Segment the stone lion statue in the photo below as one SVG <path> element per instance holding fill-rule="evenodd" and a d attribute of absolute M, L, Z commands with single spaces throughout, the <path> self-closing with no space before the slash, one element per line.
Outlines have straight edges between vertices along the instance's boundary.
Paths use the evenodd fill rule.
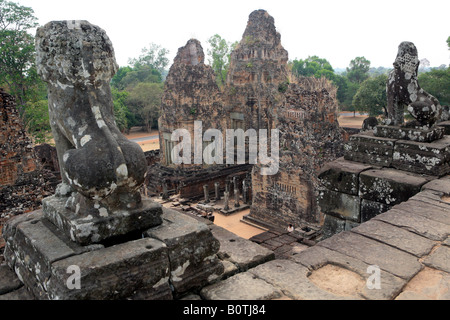
<path fill-rule="evenodd" d="M 86 21 L 52 21 L 37 30 L 36 41 L 38 75 L 48 83 L 48 96 L 50 121 L 58 155 L 61 171 L 62 182 L 58 187 L 57 194 L 64 196 L 72 195 L 72 202 L 92 210 L 101 206 L 114 211 L 123 207 L 129 209 L 138 206 L 141 197 L 138 189 L 144 181 L 147 168 L 145 156 L 140 146 L 124 137 L 116 126 L 109 82 L 118 69 L 112 44 L 104 31 Z M 78 212 L 79 207 L 73 209 Z"/>
<path fill-rule="evenodd" d="M 424 127 L 430 127 L 440 119 L 442 109 L 438 100 L 420 87 L 417 79 L 418 73 L 419 62 L 417 49 L 412 42 L 403 42 L 399 45 L 397 56 L 394 63 L 394 68 L 389 75 L 387 85 L 387 111 L 388 117 L 387 124 L 392 125 L 404 125 L 404 116 L 405 108 L 416 120 L 411 122 L 407 126 Z"/>

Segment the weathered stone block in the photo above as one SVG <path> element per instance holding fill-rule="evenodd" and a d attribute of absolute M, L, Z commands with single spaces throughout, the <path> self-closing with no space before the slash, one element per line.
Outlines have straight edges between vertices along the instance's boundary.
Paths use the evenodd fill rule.
<path fill-rule="evenodd" d="M 397 204 L 407 200 L 412 196 L 419 192 L 422 186 L 432 178 L 429 178 L 398 170 L 392 169 L 374 169 L 365 171 L 360 174 L 360 186 L 359 193 L 361 198 L 383 203 L 389 205 Z"/>
<path fill-rule="evenodd" d="M 275 255 L 274 252 L 249 240 L 242 238 L 231 232 L 219 226 L 213 225 L 212 230 L 213 235 L 220 241 L 220 247 L 218 255 L 222 260 L 229 261 L 239 267 L 239 271 L 243 271 L 265 262 L 275 259 Z"/>
<path fill-rule="evenodd" d="M 333 216 L 326 214 L 325 213 L 324 225 L 323 223 L 322 232 L 322 240 L 330 237 L 345 230 L 345 228 L 346 220 L 337 218 Z"/>
<path fill-rule="evenodd" d="M 445 131 L 445 129 L 441 127 L 437 127 L 425 130 L 423 129 L 396 126 L 380 125 L 375 127 L 374 132 L 374 136 L 395 139 L 416 141 L 421 142 L 431 142 L 443 138 Z"/>
<path fill-rule="evenodd" d="M 382 213 L 388 211 L 392 206 L 376 201 L 369 200 L 365 199 L 362 199 L 361 202 L 360 213 L 361 211 L 361 223 L 368 221 L 377 215 Z"/>
<path fill-rule="evenodd" d="M 332 215 L 342 219 L 348 219 L 356 222 L 360 222 L 360 197 L 351 195 L 345 193 L 337 192 L 326 189 L 320 191 L 319 196 L 319 205 L 323 213 L 328 215 Z"/>
<path fill-rule="evenodd" d="M 146 231 L 145 235 L 163 242 L 167 247 L 170 263 L 170 281 L 174 288 L 176 293 L 181 293 L 190 289 L 199 288 L 207 284 L 210 278 L 214 278 L 223 272 L 223 266 L 218 259 L 216 254 L 219 250 L 220 244 L 218 240 L 213 236 L 208 226 L 184 214 L 165 208 L 162 216 L 163 222 L 161 225 Z"/>
<path fill-rule="evenodd" d="M 142 199 L 142 207 L 136 209 L 116 211 L 113 215 L 98 216 L 82 214 L 82 212 L 76 213 L 66 208 L 67 197 L 51 196 L 43 200 L 43 211 L 45 216 L 60 229 L 67 234 L 70 239 L 82 245 L 101 242 L 114 237 L 125 235 L 129 233 L 147 229 L 162 223 L 161 215 L 162 211 L 161 205 L 148 199 Z"/>
<path fill-rule="evenodd" d="M 362 134 L 358 134 L 350 136 L 349 141 L 345 146 L 344 160 L 347 160 L 361 162 L 375 165 L 388 167 L 391 164 L 394 145 L 396 140 L 394 139 L 379 137 L 374 137 L 372 132 L 365 132 Z"/>
<path fill-rule="evenodd" d="M 445 136 L 442 139 L 429 143 L 401 140 L 397 141 L 394 148 L 392 166 L 399 169 L 411 172 L 430 175 L 441 176 L 450 173 L 450 136 Z"/>
<path fill-rule="evenodd" d="M 121 299 L 132 297 L 139 292 L 145 292 L 148 299 L 172 298 L 169 286 L 169 273 L 170 269 L 167 248 L 164 243 L 155 239 L 144 238 L 136 240 L 60 260 L 52 264 L 51 276 L 46 285 L 50 299 L 85 299 L 94 300 Z M 77 266 L 80 271 L 80 290 L 68 289 L 67 283 L 71 281 L 69 277 L 73 274 L 68 271 L 70 266 Z"/>
<path fill-rule="evenodd" d="M 359 185 L 359 175 L 362 171 L 367 170 L 372 168 L 372 166 L 352 161 L 345 160 L 343 157 L 326 164 L 321 170 L 318 177 L 323 186 L 330 190 L 354 195 L 358 195 Z"/>
<path fill-rule="evenodd" d="M 16 276 L 14 272 L 5 264 L 1 264 L 3 265 L 0 265 L 0 295 L 2 295 L 8 293 L 21 287 L 23 285 L 22 284 Z"/>
<path fill-rule="evenodd" d="M 450 121 L 444 121 L 437 124 L 437 125 L 444 128 L 445 134 L 446 135 L 450 135 Z"/>

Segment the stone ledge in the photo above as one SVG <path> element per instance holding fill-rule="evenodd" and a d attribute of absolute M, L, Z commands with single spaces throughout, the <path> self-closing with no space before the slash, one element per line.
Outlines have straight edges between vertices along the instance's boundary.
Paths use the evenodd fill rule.
<path fill-rule="evenodd" d="M 441 139 L 444 135 L 445 129 L 438 126 L 427 130 L 416 128 L 410 128 L 397 126 L 379 125 L 374 128 L 374 136 L 402 140 L 408 140 L 422 142 L 432 142 Z"/>

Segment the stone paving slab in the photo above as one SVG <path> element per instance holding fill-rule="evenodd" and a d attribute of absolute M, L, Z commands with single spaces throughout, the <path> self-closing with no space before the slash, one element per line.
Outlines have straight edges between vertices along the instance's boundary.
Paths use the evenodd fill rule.
<path fill-rule="evenodd" d="M 382 269 L 404 279 L 409 279 L 415 275 L 421 269 L 421 265 L 413 255 L 407 253 L 394 248 L 390 246 L 368 238 L 351 231 L 345 231 L 316 244 L 342 253 L 363 261 L 368 264 L 373 265 L 377 265 Z"/>
<path fill-rule="evenodd" d="M 421 257 L 431 252 L 436 243 L 433 241 L 403 229 L 378 220 L 371 220 L 352 229 L 352 232 L 354 232 L 375 240 L 382 242 L 394 247 L 412 254 L 418 257 Z"/>
<path fill-rule="evenodd" d="M 446 239 L 450 232 L 450 229 L 448 225 L 427 218 L 414 212 L 408 211 L 401 211 L 397 209 L 392 209 L 385 213 L 378 215 L 372 219 L 380 220 L 418 234 L 429 239 L 437 241 L 442 241 Z"/>
<path fill-rule="evenodd" d="M 429 182 L 422 187 L 422 190 L 432 190 L 445 193 L 446 194 L 450 194 L 450 179 L 446 178 L 442 179 L 437 179 Z"/>
<path fill-rule="evenodd" d="M 424 259 L 423 263 L 428 266 L 450 273 L 450 247 L 446 246 L 441 246 L 438 248 L 430 255 L 425 259 Z"/>
<path fill-rule="evenodd" d="M 367 281 L 369 277 L 372 273 L 368 273 L 370 265 L 360 260 L 325 247 L 315 246 L 303 251 L 289 259 L 307 267 L 310 271 L 319 269 L 327 265 L 335 265 L 344 268 L 357 274 Z M 382 270 L 380 272 L 380 289 L 369 289 L 367 285 L 360 288 L 359 294 L 366 299 L 383 300 L 389 300 L 395 298 L 407 282 L 407 281 Z"/>
<path fill-rule="evenodd" d="M 275 259 L 275 255 L 273 251 L 249 240 L 242 238 L 231 232 L 221 227 L 214 225 L 210 225 L 213 236 L 220 242 L 220 248 L 217 256 L 222 260 L 230 261 L 238 267 L 241 272 L 260 264 Z"/>
<path fill-rule="evenodd" d="M 450 300 L 450 274 L 446 272 L 426 267 L 418 273 L 403 289 L 401 293 L 394 299 L 398 300 Z"/>
<path fill-rule="evenodd" d="M 444 194 L 436 191 L 428 190 L 424 190 L 426 191 L 422 191 L 409 199 L 410 200 L 417 200 L 423 202 L 423 203 L 432 205 L 440 208 L 449 209 L 450 207 L 450 202 L 445 202 L 447 201 L 442 200 L 442 195 Z"/>
<path fill-rule="evenodd" d="M 278 235 L 274 233 L 269 231 L 265 231 L 265 232 L 258 234 L 250 238 L 251 241 L 258 243 L 258 244 L 270 239 L 277 237 L 278 237 Z"/>
<path fill-rule="evenodd" d="M 305 267 L 299 264 L 289 260 L 274 260 L 258 266 L 249 270 L 248 272 L 265 281 L 280 289 L 285 295 L 293 299 L 300 300 L 325 300 L 348 299 L 361 299 L 357 296 L 347 296 L 337 295 L 322 289 L 315 284 L 308 278 L 310 271 Z"/>
<path fill-rule="evenodd" d="M 200 292 L 201 298 L 208 300 L 269 300 L 279 298 L 283 296 L 283 293 L 277 288 L 263 280 L 248 272 L 244 272 L 235 275 L 227 279 L 212 285 L 203 288 Z"/>
<path fill-rule="evenodd" d="M 447 208 L 440 206 L 436 206 L 429 203 L 427 204 L 423 202 L 413 199 L 411 199 L 408 201 L 400 204 L 393 207 L 395 209 L 402 211 L 406 211 L 413 212 L 416 214 L 435 221 L 445 224 L 450 225 L 450 206 Z"/>

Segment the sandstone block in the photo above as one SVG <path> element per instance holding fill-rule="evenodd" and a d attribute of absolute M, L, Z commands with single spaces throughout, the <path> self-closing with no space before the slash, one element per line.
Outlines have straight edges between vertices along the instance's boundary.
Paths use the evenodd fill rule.
<path fill-rule="evenodd" d="M 223 273 L 223 266 L 218 259 L 216 254 L 219 250 L 220 244 L 218 240 L 213 236 L 208 226 L 186 215 L 170 209 L 164 209 L 163 217 L 163 223 L 159 226 L 150 229 L 145 232 L 145 235 L 163 242 L 167 247 L 170 263 L 170 277 L 171 283 L 177 293 L 186 291 L 190 289 L 199 288 L 207 284 L 209 280 Z"/>
<path fill-rule="evenodd" d="M 381 202 L 364 199 L 361 199 L 361 208 L 360 206 L 361 214 L 361 223 L 365 222 L 369 220 L 377 215 L 387 211 L 393 206 L 391 206 Z"/>
<path fill-rule="evenodd" d="M 387 167 L 391 165 L 394 145 L 396 140 L 395 139 L 379 137 L 374 137 L 372 132 L 367 132 L 350 136 L 349 141 L 345 146 L 344 160 L 361 162 L 374 165 Z"/>
<path fill-rule="evenodd" d="M 71 240 L 83 245 L 94 243 L 99 243 L 114 237 L 125 235 L 129 233 L 147 229 L 153 226 L 159 225 L 162 221 L 161 217 L 162 211 L 161 205 L 147 199 L 142 199 L 142 207 L 130 210 L 123 210 L 117 211 L 110 215 L 106 213 L 103 217 L 96 214 L 78 214 L 66 208 L 67 197 L 51 196 L 43 200 L 43 209 L 45 216 L 60 229 L 64 231 Z"/>
<path fill-rule="evenodd" d="M 426 143 L 411 141 L 400 140 L 396 142 L 393 153 L 392 167 L 406 171 L 429 175 L 440 176 L 450 173 L 450 136 L 444 136 L 444 138 L 430 143 Z"/>
<path fill-rule="evenodd" d="M 335 216 L 342 219 L 346 219 L 358 222 L 360 221 L 360 197 L 351 195 L 345 193 L 337 192 L 326 189 L 320 191 L 319 196 L 319 205 L 323 213 Z"/>
<path fill-rule="evenodd" d="M 424 184 L 430 180 L 430 178 L 424 177 L 393 169 L 370 169 L 360 174 L 360 186 L 359 193 L 361 198 L 379 202 L 389 205 L 397 204 L 407 200 L 412 196 L 419 192 Z"/>
<path fill-rule="evenodd" d="M 345 160 L 344 158 L 340 158 L 332 162 L 326 164 L 321 170 L 318 177 L 322 185 L 333 191 L 345 193 L 353 195 L 358 195 L 359 185 L 359 174 L 365 170 L 371 169 L 372 166 L 352 161 Z"/>
<path fill-rule="evenodd" d="M 391 139 L 408 140 L 420 142 L 431 142 L 443 138 L 445 129 L 441 127 L 437 127 L 430 129 L 425 129 L 411 128 L 396 126 L 379 125 L 375 127 L 374 131 L 374 135 L 378 137 L 391 138 Z"/>
<path fill-rule="evenodd" d="M 330 237 L 345 230 L 345 228 L 346 220 L 335 217 L 331 215 L 325 214 L 324 225 L 323 223 L 322 232 L 322 239 L 325 239 Z"/>
<path fill-rule="evenodd" d="M 155 239 L 145 238 L 136 240 L 60 260 L 52 264 L 51 276 L 46 285 L 50 299 L 86 299 L 93 300 L 122 299 L 131 297 L 139 292 L 147 292 L 146 297 L 154 299 L 171 297 L 171 292 L 169 286 L 169 273 L 170 269 L 167 248 L 165 244 Z M 72 273 L 68 272 L 70 266 L 77 266 L 80 271 L 80 290 L 70 289 L 67 284 Z"/>

